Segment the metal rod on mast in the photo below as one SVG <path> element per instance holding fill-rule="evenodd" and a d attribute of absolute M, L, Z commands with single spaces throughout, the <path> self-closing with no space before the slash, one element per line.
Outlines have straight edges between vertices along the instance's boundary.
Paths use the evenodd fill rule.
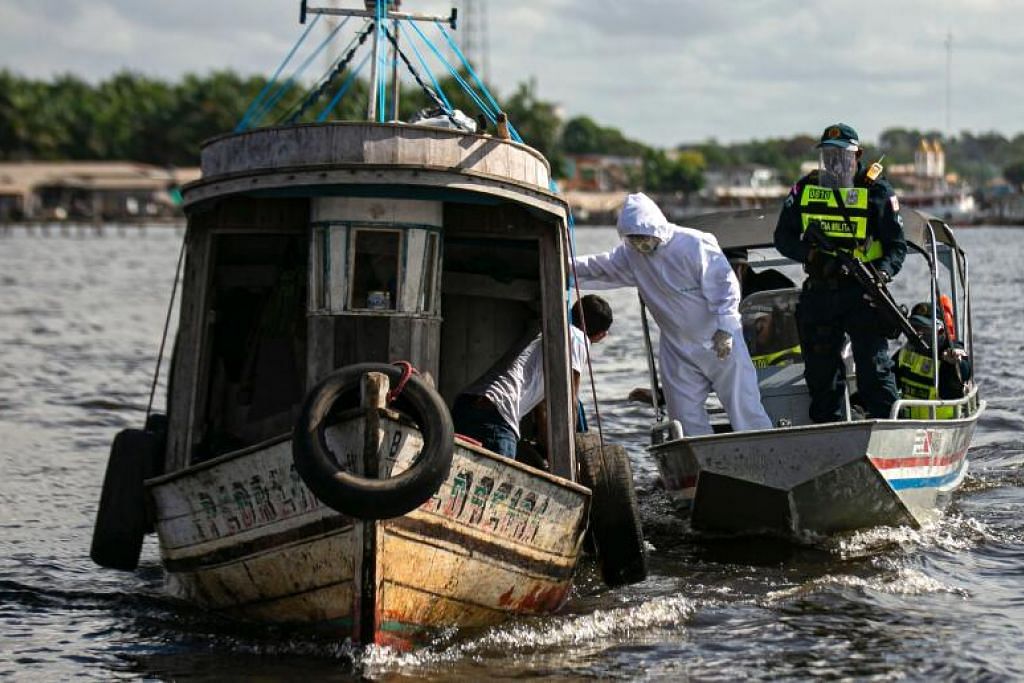
<path fill-rule="evenodd" d="M 449 23 L 450 28 L 455 29 L 457 24 L 457 10 L 453 8 L 449 16 L 417 14 L 397 11 L 385 11 L 385 18 L 389 19 L 433 22 L 437 21 Z M 354 16 L 368 18 L 376 18 L 375 10 L 344 9 L 327 7 L 310 7 L 303 5 L 302 17 L 311 14 L 321 14 L 339 16 Z"/>
<path fill-rule="evenodd" d="M 399 121 L 400 87 L 400 80 L 398 67 L 399 55 L 398 43 L 399 39 L 398 19 L 392 21 L 392 34 L 394 39 L 391 51 L 391 59 L 392 63 L 391 67 L 392 89 L 392 120 Z"/>

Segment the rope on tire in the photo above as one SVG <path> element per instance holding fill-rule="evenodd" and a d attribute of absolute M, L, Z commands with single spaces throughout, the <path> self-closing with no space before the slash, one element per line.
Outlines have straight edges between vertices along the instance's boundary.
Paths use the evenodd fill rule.
<path fill-rule="evenodd" d="M 409 380 L 413 374 L 420 374 L 409 361 L 401 360 L 391 364 L 403 368 L 403 373 L 397 384 L 391 388 L 386 396 L 386 401 L 389 405 L 401 394 Z"/>

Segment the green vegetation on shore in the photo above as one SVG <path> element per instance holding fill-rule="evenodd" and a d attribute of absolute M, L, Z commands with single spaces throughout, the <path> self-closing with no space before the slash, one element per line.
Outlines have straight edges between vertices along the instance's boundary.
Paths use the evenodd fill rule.
<path fill-rule="evenodd" d="M 197 165 L 200 142 L 233 129 L 267 80 L 220 70 L 203 76 L 188 75 L 175 83 L 124 71 L 94 85 L 68 73 L 46 81 L 24 78 L 7 70 L 0 70 L 0 160 L 131 160 L 161 165 Z M 784 179 L 796 178 L 800 163 L 813 157 L 815 138 L 812 134 L 728 144 L 711 140 L 667 150 L 652 148 L 584 115 L 562 121 L 555 104 L 538 98 L 534 82 L 525 82 L 510 93 L 495 93 L 524 139 L 548 157 L 557 175 L 563 170 L 565 154 L 605 154 L 641 158 L 641 169 L 632 180 L 640 188 L 652 191 L 691 191 L 701 188 L 704 170 L 757 163 L 777 169 Z M 938 132 L 890 128 L 869 149 L 869 155 L 886 154 L 886 164 L 911 162 L 921 137 L 942 141 L 948 170 L 957 172 L 976 186 L 1001 175 L 1014 184 L 1024 183 L 1024 133 L 1009 139 L 998 133 L 969 133 L 946 139 Z M 333 114 L 340 119 L 364 119 L 367 85 L 358 80 Z M 276 123 L 298 107 L 305 88 L 296 88 L 282 97 L 278 106 L 261 124 Z M 414 86 L 403 88 L 400 116 L 403 120 L 431 102 Z M 450 79 L 441 84 L 453 105 L 473 117 L 478 108 Z M 313 108 L 298 120 L 312 121 L 320 109 Z"/>

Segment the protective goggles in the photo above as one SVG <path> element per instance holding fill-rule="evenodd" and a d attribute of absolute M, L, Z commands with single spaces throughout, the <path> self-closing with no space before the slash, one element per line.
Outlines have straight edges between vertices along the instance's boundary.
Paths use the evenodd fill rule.
<path fill-rule="evenodd" d="M 658 247 L 662 242 L 661 238 L 651 235 L 626 235 L 625 239 L 628 244 L 640 253 L 647 255 L 654 253 Z"/>

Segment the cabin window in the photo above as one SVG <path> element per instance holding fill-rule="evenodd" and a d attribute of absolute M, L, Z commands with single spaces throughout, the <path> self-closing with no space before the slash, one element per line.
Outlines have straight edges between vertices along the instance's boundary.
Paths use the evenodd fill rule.
<path fill-rule="evenodd" d="M 437 315 L 439 311 L 440 267 L 441 253 L 438 229 L 418 226 L 382 227 L 336 223 L 313 224 L 311 235 L 309 262 L 309 291 L 308 310 L 314 314 L 383 312 Z"/>
<path fill-rule="evenodd" d="M 349 306 L 350 310 L 374 310 L 378 311 L 397 310 L 400 281 L 399 259 L 402 242 L 402 232 L 397 230 L 389 230 L 358 228 L 353 231 L 352 246 L 351 284 Z"/>

